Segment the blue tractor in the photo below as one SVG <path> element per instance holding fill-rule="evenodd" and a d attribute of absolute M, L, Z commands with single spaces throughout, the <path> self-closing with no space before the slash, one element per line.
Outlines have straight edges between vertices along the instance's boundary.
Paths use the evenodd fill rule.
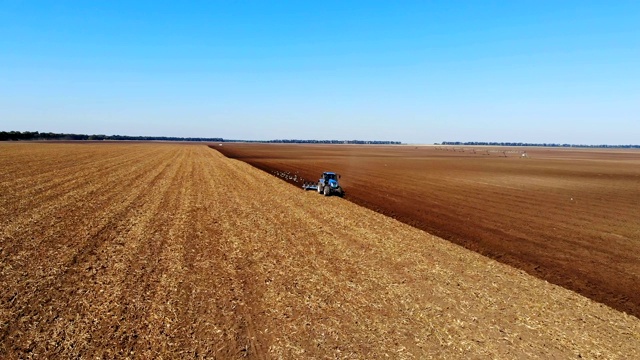
<path fill-rule="evenodd" d="M 340 175 L 333 172 L 324 172 L 319 180 L 317 190 L 319 194 L 324 194 L 324 196 L 328 196 L 332 194 L 335 194 L 341 197 L 344 193 L 338 181 Z"/>
<path fill-rule="evenodd" d="M 338 182 L 340 175 L 333 172 L 324 172 L 319 180 L 317 184 L 306 184 L 302 186 L 306 190 L 317 190 L 319 194 L 324 194 L 324 196 L 328 196 L 334 194 L 340 196 L 344 196 L 344 191 L 341 187 Z"/>

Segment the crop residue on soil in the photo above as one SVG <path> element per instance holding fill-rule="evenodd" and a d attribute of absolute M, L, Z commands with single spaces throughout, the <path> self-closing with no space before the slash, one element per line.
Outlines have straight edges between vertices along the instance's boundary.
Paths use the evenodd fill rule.
<path fill-rule="evenodd" d="M 204 146 L 179 144 L 68 144 L 0 143 L 0 358 L 193 358 L 473 358 L 571 357 L 636 358 L 640 356 L 640 320 L 610 308 L 347 201 L 298 190 L 242 162 L 230 159 Z"/>

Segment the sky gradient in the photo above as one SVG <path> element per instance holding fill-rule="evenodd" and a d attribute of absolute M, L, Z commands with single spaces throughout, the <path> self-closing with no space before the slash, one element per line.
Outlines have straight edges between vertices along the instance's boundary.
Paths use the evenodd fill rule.
<path fill-rule="evenodd" d="M 514 1 L 324 2 L 208 1 L 196 2 L 134 1 L 0 1 L 0 130 L 245 139 L 336 139 L 393 140 L 411 143 L 430 143 L 444 141 L 502 141 L 593 144 L 640 144 L 640 1 Z"/>

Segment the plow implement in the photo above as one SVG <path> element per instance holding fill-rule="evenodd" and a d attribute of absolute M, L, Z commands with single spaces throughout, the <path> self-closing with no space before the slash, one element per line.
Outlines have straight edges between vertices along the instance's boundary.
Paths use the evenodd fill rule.
<path fill-rule="evenodd" d="M 306 190 L 316 190 L 318 189 L 318 185 L 315 183 L 304 183 L 302 186 L 303 189 Z"/>

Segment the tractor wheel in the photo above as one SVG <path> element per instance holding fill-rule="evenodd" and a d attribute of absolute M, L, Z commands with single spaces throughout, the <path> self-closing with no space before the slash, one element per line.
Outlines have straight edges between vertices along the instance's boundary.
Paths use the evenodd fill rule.
<path fill-rule="evenodd" d="M 323 190 L 323 188 L 321 184 L 318 184 L 317 189 L 318 193 L 321 194 L 322 194 Z"/>
<path fill-rule="evenodd" d="M 331 191 L 329 187 L 327 186 L 325 186 L 324 189 L 324 196 L 329 196 Z"/>

